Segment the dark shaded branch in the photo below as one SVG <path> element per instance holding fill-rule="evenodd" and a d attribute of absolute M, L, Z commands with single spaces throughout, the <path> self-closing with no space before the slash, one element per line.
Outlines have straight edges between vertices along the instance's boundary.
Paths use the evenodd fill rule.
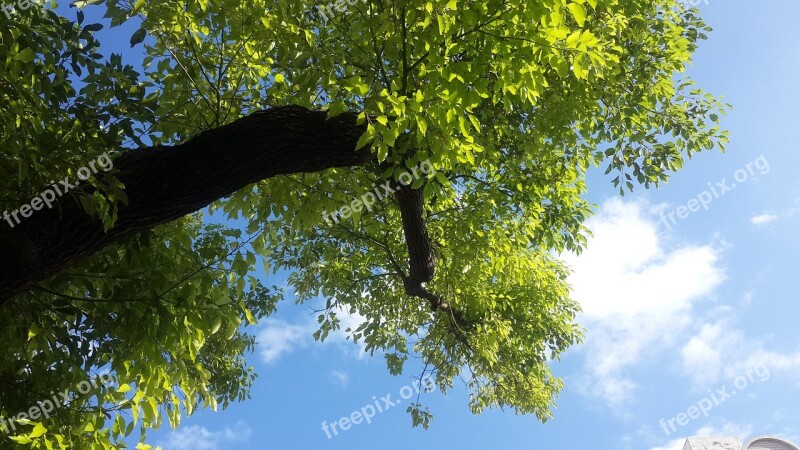
<path fill-rule="evenodd" d="M 409 278 L 419 283 L 425 283 L 431 281 L 435 272 L 436 259 L 432 243 L 427 228 L 424 207 L 423 189 L 414 189 L 410 186 L 406 186 L 395 182 L 395 196 L 398 202 L 401 213 L 403 228 L 409 253 Z"/>
<path fill-rule="evenodd" d="M 364 127 L 356 124 L 356 114 L 345 113 L 327 121 L 327 113 L 293 106 L 288 106 L 258 112 L 229 124 L 203 133 L 183 144 L 171 147 L 154 147 L 125 152 L 114 160 L 115 175 L 124 185 L 129 205 L 120 207 L 117 223 L 105 233 L 101 221 L 88 216 L 70 195 L 61 196 L 51 209 L 38 211 L 12 228 L 6 221 L 0 222 L 0 304 L 29 289 L 36 283 L 56 274 L 125 237 L 142 232 L 192 213 L 255 182 L 280 175 L 321 171 L 329 168 L 359 166 L 373 160 L 373 156 L 368 149 L 354 150 Z"/>
<path fill-rule="evenodd" d="M 424 197 L 422 189 L 414 189 L 410 186 L 395 183 L 395 194 L 401 213 L 403 228 L 409 255 L 409 275 L 403 279 L 406 294 L 427 300 L 432 311 L 440 311 L 448 313 L 457 327 L 462 328 L 467 324 L 461 312 L 453 308 L 439 296 L 430 292 L 423 284 L 433 280 L 436 262 L 436 255 L 428 232 L 424 206 Z"/>

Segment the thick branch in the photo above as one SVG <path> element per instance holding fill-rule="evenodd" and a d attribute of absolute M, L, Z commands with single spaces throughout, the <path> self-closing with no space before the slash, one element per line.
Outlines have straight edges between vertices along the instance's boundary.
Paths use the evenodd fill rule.
<path fill-rule="evenodd" d="M 428 301 L 431 310 L 435 312 L 440 311 L 444 312 L 450 315 L 458 327 L 465 327 L 467 324 L 459 310 L 453 308 L 439 296 L 431 292 L 427 289 L 419 282 L 409 278 L 404 279 L 404 287 L 406 294 L 424 299 Z"/>
<path fill-rule="evenodd" d="M 395 194 L 401 213 L 403 229 L 409 253 L 409 277 L 419 283 L 431 282 L 435 271 L 436 259 L 432 243 L 428 233 L 425 215 L 423 193 L 422 189 L 413 189 L 412 187 L 396 183 Z"/>
<path fill-rule="evenodd" d="M 117 222 L 111 230 L 104 232 L 102 223 L 83 212 L 71 195 L 64 195 L 51 209 L 39 211 L 12 228 L 5 220 L 0 225 L 0 305 L 37 283 L 58 273 L 124 237 L 148 230 L 196 211 L 255 182 L 279 175 L 319 171 L 331 168 L 363 165 L 374 158 L 368 150 L 354 151 L 364 127 L 356 125 L 356 114 L 346 113 L 329 120 L 326 113 L 291 106 L 262 111 L 222 127 L 208 131 L 185 143 L 174 147 L 157 147 L 125 152 L 114 161 L 117 178 L 125 184 L 128 205 L 120 209 Z"/>
<path fill-rule="evenodd" d="M 436 263 L 436 257 L 432 242 L 427 227 L 427 220 L 425 215 L 423 190 L 396 183 L 395 188 L 395 195 L 400 209 L 405 239 L 409 254 L 409 275 L 404 278 L 404 287 L 406 294 L 427 300 L 432 311 L 441 311 L 449 314 L 458 327 L 464 327 L 466 323 L 461 312 L 453 308 L 439 296 L 429 291 L 423 284 L 433 280 Z"/>

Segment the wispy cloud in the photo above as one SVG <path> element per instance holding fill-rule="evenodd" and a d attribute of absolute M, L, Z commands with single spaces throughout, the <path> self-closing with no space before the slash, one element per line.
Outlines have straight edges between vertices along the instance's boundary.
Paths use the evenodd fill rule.
<path fill-rule="evenodd" d="M 247 426 L 244 422 L 238 422 L 234 427 L 226 427 L 220 431 L 211 431 L 206 427 L 195 425 L 183 427 L 171 432 L 163 442 L 158 445 L 165 450 L 219 450 L 231 448 L 235 448 L 236 444 L 240 444 L 248 442 L 252 433 L 252 429 Z"/>
<path fill-rule="evenodd" d="M 346 386 L 349 382 L 349 377 L 346 373 L 336 370 L 331 370 L 330 372 L 331 376 L 335 383 L 336 383 L 342 386 Z"/>
<path fill-rule="evenodd" d="M 709 386 L 718 382 L 722 368 L 723 347 L 730 345 L 735 341 L 739 341 L 742 337 L 735 331 L 730 329 L 728 322 L 723 319 L 715 323 L 703 325 L 699 333 L 689 339 L 681 351 L 683 370 L 693 381 L 696 386 Z"/>
<path fill-rule="evenodd" d="M 263 321 L 260 330 L 257 334 L 258 352 L 265 363 L 272 363 L 276 361 L 282 356 L 300 348 L 305 348 L 314 343 L 313 334 L 319 327 L 314 317 L 310 317 L 294 322 L 278 319 L 267 319 Z M 349 352 L 353 347 L 352 342 L 347 342 L 353 331 L 367 319 L 356 313 L 352 314 L 341 308 L 334 309 L 341 327 L 327 337 L 325 344 L 331 343 L 340 345 L 344 344 Z M 357 348 L 358 357 L 362 358 L 365 354 L 363 341 Z"/>
<path fill-rule="evenodd" d="M 733 310 L 720 308 L 714 311 L 719 318 L 714 322 L 698 324 L 699 329 L 684 345 L 681 352 L 683 372 L 693 381 L 695 388 L 705 389 L 723 379 L 731 379 L 746 371 L 759 367 L 765 368 L 773 374 L 785 373 L 791 376 L 800 376 L 800 350 L 793 353 L 783 353 L 765 348 L 766 340 L 749 336 L 737 326 Z"/>
<path fill-rule="evenodd" d="M 800 198 L 794 200 L 794 206 L 782 210 L 778 212 L 765 212 L 753 216 L 750 220 L 751 224 L 757 227 L 762 227 L 775 222 L 793 217 L 800 211 Z"/>
<path fill-rule="evenodd" d="M 337 308 L 336 313 L 340 323 L 340 329 L 335 332 L 329 340 L 332 342 L 341 343 L 345 343 L 352 346 L 352 332 L 365 322 L 366 318 L 356 312 L 352 313 L 342 308 Z M 366 344 L 362 341 L 357 345 L 356 352 L 356 356 L 360 359 L 365 359 L 368 355 L 364 350 Z M 348 347 L 348 351 L 352 349 L 352 347 Z"/>
<path fill-rule="evenodd" d="M 283 354 L 292 352 L 295 348 L 308 346 L 309 337 L 313 331 L 309 326 L 303 325 L 291 324 L 282 320 L 274 319 L 266 319 L 257 335 L 257 340 L 261 359 L 266 363 L 271 363 L 276 361 Z"/>
<path fill-rule="evenodd" d="M 778 220 L 779 216 L 772 214 L 767 213 L 754 216 L 750 219 L 751 224 L 758 226 L 763 226 L 769 224 Z"/>
<path fill-rule="evenodd" d="M 580 319 L 588 331 L 584 352 L 586 358 L 583 388 L 586 392 L 604 399 L 612 407 L 620 406 L 633 398 L 637 384 L 625 372 L 656 351 L 675 344 L 675 337 L 692 323 L 692 305 L 706 297 L 724 280 L 724 272 L 720 266 L 719 250 L 711 245 L 686 245 L 669 249 L 659 236 L 657 222 L 647 215 L 645 202 L 625 202 L 615 199 L 605 203 L 587 225 L 594 235 L 581 255 L 568 255 L 564 258 L 574 271 L 570 279 L 573 289 L 573 296 L 585 310 Z"/>
<path fill-rule="evenodd" d="M 573 297 L 580 302 L 584 312 L 579 319 L 588 330 L 585 344 L 581 350 L 585 356 L 584 369 L 578 384 L 584 393 L 604 400 L 615 412 L 623 414 L 623 406 L 633 399 L 638 385 L 633 372 L 669 352 L 678 354 L 682 372 L 697 389 L 706 389 L 724 379 L 731 379 L 754 367 L 765 367 L 772 373 L 783 372 L 800 375 L 800 352 L 784 354 L 765 348 L 765 340 L 748 336 L 736 326 L 737 309 L 727 305 L 717 305 L 709 315 L 701 314 L 698 307 L 703 300 L 711 298 L 715 290 L 726 278 L 721 259 L 721 245 L 669 245 L 669 235 L 658 234 L 658 224 L 654 217 L 658 209 L 640 201 L 628 202 L 614 199 L 603 204 L 599 213 L 586 224 L 593 234 L 585 251 L 579 255 L 566 255 L 565 259 L 572 268 Z M 752 291 L 743 294 L 746 301 L 755 295 Z"/>

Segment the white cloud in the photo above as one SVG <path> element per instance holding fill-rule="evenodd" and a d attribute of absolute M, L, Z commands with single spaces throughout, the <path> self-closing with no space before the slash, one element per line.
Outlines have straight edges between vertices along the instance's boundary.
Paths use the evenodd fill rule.
<path fill-rule="evenodd" d="M 588 330 L 584 345 L 577 350 L 584 358 L 583 368 L 574 384 L 586 395 L 601 399 L 616 415 L 632 418 L 630 404 L 636 397 L 639 372 L 654 364 L 680 370 L 697 389 L 705 390 L 743 375 L 752 377 L 752 384 L 764 383 L 764 367 L 769 369 L 769 376 L 782 372 L 800 377 L 800 353 L 781 353 L 765 345 L 770 336 L 753 339 L 737 326 L 737 316 L 754 301 L 755 291 L 745 291 L 737 301 L 714 303 L 715 291 L 726 279 L 721 256 L 727 245 L 716 236 L 705 243 L 688 243 L 677 241 L 669 233 L 659 234 L 658 208 L 641 201 L 627 202 L 615 199 L 604 203 L 598 212 L 586 225 L 592 232 L 586 251 L 579 255 L 561 255 L 573 270 L 569 280 L 573 288 L 572 296 L 584 309 L 578 320 Z M 745 439 L 751 431 L 750 424 L 714 423 L 689 436 L 737 436 Z M 649 432 L 647 438 L 638 441 L 640 446 L 644 440 L 654 450 L 681 450 L 685 439 Z"/>
<path fill-rule="evenodd" d="M 266 363 L 271 363 L 277 360 L 282 354 L 292 352 L 295 348 L 308 346 L 309 338 L 314 331 L 311 327 L 303 325 L 290 324 L 282 320 L 274 319 L 266 319 L 263 323 L 263 328 L 257 333 L 257 340 L 259 348 L 259 353 L 262 359 Z"/>
<path fill-rule="evenodd" d="M 291 353 L 294 349 L 307 347 L 314 343 L 313 334 L 319 327 L 315 316 L 309 318 L 302 322 L 290 323 L 284 320 L 269 318 L 263 321 L 261 328 L 256 337 L 261 358 L 266 363 L 276 362 L 284 354 Z M 334 310 L 340 323 L 340 328 L 330 333 L 324 344 L 332 343 L 340 345 L 345 344 L 348 351 L 352 348 L 352 342 L 347 342 L 352 330 L 354 330 L 367 319 L 357 313 L 352 314 L 345 310 L 337 307 Z M 362 350 L 366 347 L 362 340 L 358 346 L 357 351 L 359 358 L 363 358 L 367 354 Z"/>
<path fill-rule="evenodd" d="M 355 329 L 357 329 L 360 325 L 366 321 L 366 318 L 356 312 L 352 313 L 338 306 L 334 311 L 336 314 L 340 322 L 340 329 L 335 333 L 340 340 L 347 340 Z"/>
<path fill-rule="evenodd" d="M 755 372 L 759 381 L 764 381 L 764 373 L 768 379 L 773 373 L 786 372 L 794 376 L 800 375 L 800 353 L 786 354 L 764 349 L 764 339 L 747 338 L 743 332 L 736 328 L 731 317 L 732 311 L 727 311 L 725 315 L 715 323 L 703 324 L 697 334 L 690 338 L 683 347 L 681 354 L 684 373 L 692 379 L 696 388 L 706 389 L 724 379 L 731 380 L 740 376 L 752 377 Z"/>
<path fill-rule="evenodd" d="M 681 352 L 684 373 L 690 376 L 696 387 L 706 387 L 718 382 L 723 368 L 723 353 L 741 340 L 741 335 L 730 327 L 726 320 L 721 320 L 713 324 L 705 324 L 697 335 L 693 336 L 684 346 Z"/>
<path fill-rule="evenodd" d="M 736 361 L 730 368 L 726 374 L 729 377 L 740 375 L 742 373 L 755 368 L 765 368 L 773 373 L 780 372 L 787 372 L 792 375 L 800 375 L 800 353 L 788 354 L 783 354 L 766 350 L 759 344 L 752 345 L 748 347 L 755 347 L 745 355 L 737 354 L 732 355 L 729 359 Z"/>
<path fill-rule="evenodd" d="M 779 218 L 777 215 L 765 213 L 766 214 L 757 215 L 751 218 L 750 221 L 753 225 L 760 226 L 766 225 L 775 221 Z"/>
<path fill-rule="evenodd" d="M 252 431 L 244 422 L 239 422 L 233 427 L 226 427 L 220 431 L 211 431 L 205 427 L 196 425 L 181 427 L 177 430 L 172 431 L 167 437 L 165 443 L 159 443 L 159 447 L 170 450 L 220 450 L 237 446 L 233 444 L 240 444 L 249 441 Z"/>
<path fill-rule="evenodd" d="M 800 353 L 784 354 L 765 349 L 763 340 L 748 338 L 735 325 L 735 315 L 738 310 L 730 305 L 720 305 L 701 315 L 697 304 L 709 298 L 726 277 L 721 266 L 721 245 L 671 245 L 660 235 L 657 220 L 658 206 L 652 207 L 643 202 L 626 202 L 615 198 L 603 204 L 599 212 L 586 224 L 593 234 L 585 251 L 579 255 L 563 255 L 573 270 L 570 281 L 573 287 L 573 296 L 584 308 L 579 320 L 588 331 L 582 351 L 585 356 L 584 369 L 578 385 L 584 393 L 601 398 L 617 413 L 632 399 L 638 386 L 632 372 L 659 357 L 663 351 L 676 351 L 679 355 L 680 367 L 696 388 L 709 388 L 725 379 L 729 380 L 760 367 L 800 375 Z M 745 305 L 755 294 L 751 291 L 743 294 Z"/>
<path fill-rule="evenodd" d="M 753 428 L 751 423 L 737 423 L 725 421 L 722 421 L 720 425 L 709 424 L 701 428 L 696 432 L 695 436 L 719 436 L 738 437 L 744 441 L 747 437 L 751 435 Z"/>
<path fill-rule="evenodd" d="M 692 305 L 707 296 L 724 280 L 724 272 L 719 266 L 719 250 L 709 245 L 698 246 L 686 245 L 672 249 L 666 247 L 658 233 L 658 223 L 646 215 L 644 202 L 624 202 L 614 199 L 605 203 L 587 225 L 593 234 L 585 251 L 579 255 L 563 255 L 573 271 L 570 281 L 573 287 L 573 298 L 579 301 L 584 311 L 579 320 L 588 330 L 583 350 L 586 356 L 584 391 L 605 399 L 613 408 L 630 400 L 637 386 L 626 374 L 626 370 L 662 348 L 674 345 L 675 338 L 692 323 Z"/>
<path fill-rule="evenodd" d="M 340 321 L 341 328 L 335 333 L 334 340 L 340 343 L 352 345 L 352 341 L 351 337 L 352 331 L 356 330 L 359 326 L 367 320 L 365 317 L 357 313 L 350 314 L 349 312 L 342 310 L 338 310 L 337 315 Z M 366 347 L 366 343 L 362 340 L 356 345 L 355 354 L 361 360 L 368 358 L 369 354 L 365 351 Z M 352 351 L 352 347 L 348 347 L 348 351 Z"/>
<path fill-rule="evenodd" d="M 346 386 L 349 382 L 349 377 L 346 373 L 336 370 L 331 370 L 330 373 L 332 377 L 333 380 L 337 383 L 342 386 Z"/>
<path fill-rule="evenodd" d="M 718 251 L 710 246 L 687 246 L 667 251 L 658 234 L 658 224 L 644 216 L 643 203 L 625 203 L 615 199 L 605 203 L 597 215 L 588 221 L 587 225 L 593 234 L 587 249 L 580 255 L 567 255 L 565 259 L 575 271 L 570 278 L 573 289 L 573 296 L 580 301 L 586 317 L 592 319 L 605 319 L 619 315 L 634 316 L 641 314 L 670 314 L 687 308 L 699 297 L 707 294 L 722 281 L 723 275 L 718 266 Z"/>
<path fill-rule="evenodd" d="M 793 206 L 775 213 L 767 212 L 754 216 L 750 219 L 750 223 L 758 227 L 764 226 L 779 220 L 791 218 L 797 214 L 800 210 L 800 206 Z M 800 198 L 794 200 L 794 205 L 800 205 Z"/>

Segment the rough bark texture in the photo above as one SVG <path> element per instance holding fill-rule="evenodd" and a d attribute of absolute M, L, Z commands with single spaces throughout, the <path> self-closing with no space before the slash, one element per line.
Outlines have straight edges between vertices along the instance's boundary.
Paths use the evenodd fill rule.
<path fill-rule="evenodd" d="M 459 328 L 468 325 L 461 312 L 453 308 L 439 296 L 431 292 L 424 285 L 433 279 L 436 263 L 436 254 L 428 232 L 423 191 L 422 189 L 415 189 L 410 186 L 395 183 L 395 194 L 401 214 L 404 234 L 409 256 L 409 272 L 407 277 L 403 280 L 405 292 L 409 295 L 427 300 L 430 308 L 433 312 L 440 311 L 447 313 Z"/>
<path fill-rule="evenodd" d="M 367 147 L 356 152 L 355 147 L 365 127 L 356 125 L 356 115 L 349 112 L 328 120 L 327 113 L 289 106 L 259 112 L 225 126 L 208 131 L 183 144 L 171 147 L 153 147 L 124 152 L 114 160 L 114 174 L 125 186 L 128 204 L 120 208 L 115 226 L 104 232 L 102 221 L 89 216 L 82 210 L 73 196 L 64 195 L 49 209 L 38 211 L 12 228 L 5 220 L 0 223 L 0 305 L 45 279 L 98 252 L 122 238 L 145 231 L 192 213 L 255 182 L 279 175 L 321 171 L 329 168 L 361 166 L 375 159 Z M 457 325 L 465 325 L 462 315 L 439 297 L 426 289 L 424 284 L 432 280 L 436 263 L 435 254 L 427 228 L 422 190 L 395 184 L 408 251 L 409 275 L 404 281 L 406 294 L 428 301 L 432 311 L 441 311 L 449 314 Z"/>
<path fill-rule="evenodd" d="M 363 127 L 356 125 L 356 115 L 348 112 L 327 121 L 326 113 L 297 107 L 282 107 L 259 112 L 230 124 L 204 133 L 185 143 L 177 146 L 148 148 L 125 152 L 114 161 L 115 175 L 125 186 L 129 205 L 121 208 L 117 222 L 111 230 L 104 232 L 102 223 L 84 213 L 70 195 L 63 195 L 51 209 L 39 211 L 12 228 L 5 220 L 0 225 L 0 305 L 14 296 L 124 237 L 144 231 L 194 212 L 252 183 L 278 175 L 318 171 L 335 167 L 360 166 L 373 159 L 368 149 L 354 150 Z"/>
<path fill-rule="evenodd" d="M 409 253 L 409 278 L 420 283 L 425 283 L 431 281 L 433 277 L 436 263 L 434 250 L 428 233 L 424 208 L 424 199 L 422 189 L 414 189 L 408 186 L 397 183 L 395 195 L 401 212 L 403 229 Z"/>

